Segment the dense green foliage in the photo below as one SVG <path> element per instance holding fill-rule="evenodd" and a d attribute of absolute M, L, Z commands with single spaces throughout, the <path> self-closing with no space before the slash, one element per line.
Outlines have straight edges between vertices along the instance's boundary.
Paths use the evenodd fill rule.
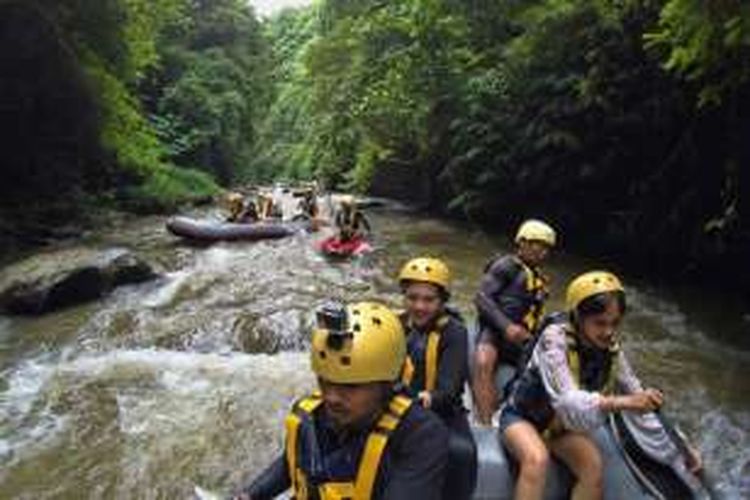
<path fill-rule="evenodd" d="M 2 176 L 1 226 L 22 235 L 69 220 L 96 201 L 114 200 L 135 208 L 171 207 L 184 200 L 204 197 L 217 191 L 217 182 L 227 184 L 248 164 L 255 137 L 254 129 L 266 102 L 268 52 L 260 23 L 244 0 L 59 0 L 0 1 L 2 72 L 0 76 L 0 116 L 8 143 Z M 42 201 L 29 206 L 30 197 Z"/>
<path fill-rule="evenodd" d="M 413 194 L 438 209 L 470 217 L 499 229 L 508 229 L 525 216 L 547 217 L 562 229 L 566 245 L 647 261 L 661 268 L 694 269 L 715 275 L 750 251 L 748 220 L 748 153 L 744 140 L 750 133 L 750 7 L 737 0 L 702 2 L 695 0 L 537 0 L 521 2 L 510 0 L 401 0 L 396 2 L 324 0 L 307 9 L 286 12 L 272 20 L 268 28 L 274 54 L 285 69 L 275 75 L 276 98 L 262 127 L 258 171 L 320 177 L 332 184 L 394 195 L 398 184 L 411 184 Z"/>
<path fill-rule="evenodd" d="M 284 11 L 264 23 L 258 20 L 245 0 L 0 0 L 0 48 L 5 63 L 0 78 L 0 117 L 8 143 L 0 204 L 0 220 L 6 229 L 69 217 L 93 198 L 169 206 L 236 181 L 318 177 L 331 186 L 413 198 L 439 210 L 506 230 L 530 214 L 547 218 L 561 229 L 566 245 L 655 264 L 721 276 L 750 252 L 748 149 L 744 139 L 750 135 L 750 5 L 739 0 L 393 0 L 319 0 L 307 8 Z M 45 200 L 29 207 L 29 196 Z"/>
<path fill-rule="evenodd" d="M 267 51 L 259 22 L 243 0 L 207 0 L 191 2 L 189 13 L 169 28 L 161 38 L 160 50 L 162 55 L 161 69 L 149 80 L 148 90 L 152 116 L 164 141 L 170 148 L 170 158 L 181 164 L 194 165 L 208 171 L 224 184 L 230 183 L 249 162 L 251 148 L 255 140 L 255 123 L 259 120 L 266 101 L 267 77 Z"/>

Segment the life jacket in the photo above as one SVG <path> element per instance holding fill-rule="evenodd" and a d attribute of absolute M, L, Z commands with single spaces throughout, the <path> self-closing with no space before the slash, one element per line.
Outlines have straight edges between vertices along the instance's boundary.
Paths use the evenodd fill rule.
<path fill-rule="evenodd" d="M 428 391 L 432 391 L 436 388 L 439 358 L 439 348 L 440 340 L 443 330 L 450 320 L 449 314 L 444 314 L 436 321 L 434 326 L 430 332 L 426 335 L 426 342 L 413 342 L 409 344 L 410 349 L 408 351 L 405 362 L 401 380 L 406 387 L 409 387 L 414 379 L 417 362 L 416 359 L 424 359 L 424 372 L 423 376 L 424 384 L 424 390 Z"/>
<path fill-rule="evenodd" d="M 532 335 L 530 339 L 524 343 L 515 365 L 515 371 L 512 377 L 503 387 L 503 394 L 507 396 L 513 391 L 513 387 L 517 384 L 519 380 L 526 372 L 527 366 L 535 348 L 542 334 L 547 327 L 553 324 L 566 325 L 568 321 L 568 315 L 560 311 L 556 311 L 545 315 L 538 324 L 536 330 L 532 331 Z"/>
<path fill-rule="evenodd" d="M 388 408 L 380 417 L 364 441 L 364 445 L 358 448 L 358 464 L 355 470 L 344 466 L 336 470 L 335 464 L 328 465 L 330 469 L 323 472 L 327 480 L 313 480 L 311 472 L 308 467 L 310 461 L 301 456 L 305 436 L 315 436 L 315 427 L 314 414 L 323 402 L 321 395 L 317 392 L 298 401 L 285 419 L 286 437 L 285 455 L 292 486 L 293 496 L 296 500 L 367 500 L 371 499 L 384 454 L 391 435 L 397 428 L 412 403 L 410 399 L 399 395 L 394 396 L 389 403 Z M 307 449 L 308 453 L 317 453 L 320 451 Z M 319 464 L 325 461 L 312 460 Z"/>
<path fill-rule="evenodd" d="M 347 210 L 341 209 L 336 216 L 336 224 L 342 237 L 349 238 L 355 235 L 360 230 L 362 215 L 360 211 L 356 208 L 352 208 Z"/>
<path fill-rule="evenodd" d="M 617 345 L 605 352 L 584 346 L 575 334 L 571 326 L 567 322 L 564 326 L 566 337 L 566 355 L 568 366 L 576 386 L 584 390 L 599 392 L 603 394 L 614 394 L 616 387 L 616 381 L 618 370 L 619 349 Z M 540 374 L 536 368 L 531 368 L 527 366 L 513 383 L 510 404 L 517 409 L 536 426 L 544 430 L 543 435 L 547 437 L 551 434 L 559 430 L 559 424 L 555 419 L 555 414 Z"/>
<path fill-rule="evenodd" d="M 260 219 L 267 219 L 273 217 L 274 205 L 274 201 L 271 197 L 266 197 L 261 199 L 260 206 L 260 211 L 259 215 Z"/>
<path fill-rule="evenodd" d="M 512 256 L 513 261 L 518 267 L 518 271 L 513 277 L 509 285 L 492 298 L 498 306 L 512 321 L 522 324 L 531 332 L 536 331 L 540 320 L 544 313 L 544 304 L 549 294 L 547 277 L 537 270 L 531 268 L 516 256 Z M 485 274 L 498 260 L 504 257 L 498 257 L 489 262 L 485 268 Z"/>
<path fill-rule="evenodd" d="M 584 346 L 570 328 L 566 328 L 566 355 L 569 368 L 577 386 L 585 390 L 600 392 L 608 395 L 614 393 L 616 388 L 616 379 L 619 368 L 618 364 L 619 354 L 619 344 L 616 344 L 605 352 L 597 349 Z"/>
<path fill-rule="evenodd" d="M 426 336 L 426 341 L 419 337 L 416 342 L 410 342 L 407 338 L 407 354 L 400 382 L 409 389 L 413 381 L 418 360 L 424 360 L 424 390 L 429 391 L 435 390 L 437 383 L 437 376 L 439 368 L 439 349 L 441 337 L 445 328 L 452 318 L 463 324 L 464 320 L 459 311 L 450 305 L 446 305 L 442 314 L 435 322 L 431 330 Z M 408 314 L 404 312 L 399 315 L 403 325 L 408 326 Z"/>
<path fill-rule="evenodd" d="M 318 208 L 316 199 L 314 195 L 307 195 L 301 200 L 300 207 L 303 213 L 308 216 L 312 218 L 317 217 L 318 213 Z"/>

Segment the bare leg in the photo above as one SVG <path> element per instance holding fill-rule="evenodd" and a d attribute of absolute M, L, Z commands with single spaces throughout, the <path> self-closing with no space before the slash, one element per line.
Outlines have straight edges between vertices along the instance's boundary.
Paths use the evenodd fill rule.
<path fill-rule="evenodd" d="M 567 465 L 576 477 L 577 481 L 572 494 L 573 500 L 599 500 L 603 498 L 603 470 L 602 459 L 598 448 L 594 442 L 584 434 L 569 432 L 552 441 L 550 446 L 552 453 Z"/>
<path fill-rule="evenodd" d="M 503 436 L 505 444 L 519 463 L 520 469 L 515 488 L 514 500 L 539 500 L 543 498 L 546 476 L 547 466 L 549 462 L 549 454 L 546 446 L 535 427 L 525 421 L 520 421 L 512 424 L 505 430 Z"/>
<path fill-rule="evenodd" d="M 479 343 L 476 348 L 475 355 L 475 363 L 473 381 L 473 394 L 477 417 L 478 421 L 484 425 L 489 425 L 493 414 L 497 408 L 498 404 L 498 396 L 494 381 L 498 355 L 496 348 L 492 345 L 488 343 Z"/>

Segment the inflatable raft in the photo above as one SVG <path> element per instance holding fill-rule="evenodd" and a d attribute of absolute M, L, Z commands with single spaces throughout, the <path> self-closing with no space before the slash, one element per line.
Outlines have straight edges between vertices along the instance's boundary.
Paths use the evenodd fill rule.
<path fill-rule="evenodd" d="M 633 500 L 648 499 L 682 500 L 710 498 L 708 494 L 688 472 L 673 469 L 650 458 L 640 450 L 637 462 L 629 460 L 633 455 L 625 455 L 625 449 L 637 450 L 638 446 L 633 436 L 626 437 L 622 435 L 625 424 L 622 419 L 611 419 L 609 423 L 596 431 L 594 438 L 602 454 L 604 469 L 604 498 Z M 508 459 L 508 455 L 500 443 L 497 429 L 488 427 L 473 427 L 472 431 L 477 445 L 478 465 L 477 483 L 474 498 L 485 500 L 512 500 L 517 466 Z M 569 499 L 574 478 L 564 465 L 553 459 L 547 477 L 544 499 Z M 658 481 L 653 480 L 658 475 Z M 649 477 L 649 482 L 643 479 Z"/>
<path fill-rule="evenodd" d="M 604 500 L 691 500 L 704 499 L 715 500 L 720 497 L 710 495 L 688 471 L 675 470 L 648 457 L 638 448 L 637 440 L 624 419 L 613 418 L 595 432 L 594 439 L 602 454 L 604 470 Z M 500 443 L 497 427 L 475 427 L 471 430 L 477 446 L 478 467 L 476 488 L 473 496 L 474 500 L 512 500 L 517 469 Z M 553 459 L 547 475 L 544 500 L 569 500 L 574 479 L 566 467 Z M 214 500 L 223 496 L 196 487 L 195 498 L 202 500 Z"/>
<path fill-rule="evenodd" d="M 703 499 L 716 500 L 724 496 L 717 494 L 716 485 L 709 482 L 703 484 L 683 467 L 668 465 L 652 457 L 641 444 L 650 441 L 648 434 L 638 422 L 644 416 L 626 412 L 611 415 L 607 422 L 594 432 L 593 437 L 602 455 L 604 479 L 604 500 L 694 500 Z M 473 497 L 476 500 L 512 500 L 518 467 L 511 459 L 501 443 L 498 428 L 472 426 L 472 432 L 477 448 L 477 482 Z M 553 458 L 547 471 L 544 500 L 569 500 L 574 480 L 573 476 L 563 464 Z M 502 366 L 496 377 L 497 388 L 503 388 L 513 374 L 511 369 Z M 212 493 L 196 488 L 195 497 L 201 500 L 216 500 Z M 469 352 L 473 352 L 475 332 L 470 332 L 469 338 L 470 346 Z"/>
<path fill-rule="evenodd" d="M 684 468 L 675 468 L 659 462 L 648 454 L 641 444 L 649 440 L 638 419 L 642 417 L 626 411 L 611 415 L 606 424 L 597 429 L 593 437 L 602 455 L 604 475 L 604 500 L 636 500 L 649 499 L 672 500 L 715 499 L 716 495 L 710 495 L 697 479 Z M 478 500 L 511 500 L 513 496 L 517 466 L 500 442 L 499 430 L 495 427 L 482 427 L 473 426 L 472 431 L 477 447 L 478 474 L 474 498 Z M 545 491 L 545 500 L 569 499 L 574 477 L 562 463 L 553 459 L 548 470 Z M 495 383 L 500 394 L 514 375 L 513 368 L 501 366 L 496 375 Z M 469 329 L 469 352 L 473 353 L 476 340 L 476 329 Z M 474 364 L 471 355 L 468 364 Z"/>
<path fill-rule="evenodd" d="M 323 240 L 316 245 L 318 250 L 327 256 L 331 257 L 344 258 L 353 257 L 370 252 L 372 248 L 366 240 L 359 238 L 343 242 L 339 240 L 336 236 L 332 236 Z"/>
<path fill-rule="evenodd" d="M 300 231 L 309 229 L 310 223 L 301 221 L 291 222 L 261 222 L 249 224 L 232 223 L 209 220 L 200 220 L 187 217 L 178 216 L 169 219 L 166 224 L 167 230 L 174 235 L 191 240 L 208 242 L 221 241 L 254 241 L 264 239 L 276 239 L 290 236 Z"/>

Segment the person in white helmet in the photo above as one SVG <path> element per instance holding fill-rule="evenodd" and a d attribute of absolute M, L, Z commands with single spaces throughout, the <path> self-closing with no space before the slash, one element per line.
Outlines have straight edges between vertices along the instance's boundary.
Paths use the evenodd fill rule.
<path fill-rule="evenodd" d="M 541 265 L 547 258 L 557 241 L 555 230 L 545 222 L 531 219 L 521 224 L 515 236 L 516 250 L 514 254 L 497 257 L 487 265 L 475 301 L 479 319 L 479 330 L 474 358 L 473 391 L 477 417 L 480 424 L 489 425 L 499 403 L 498 392 L 495 385 L 495 375 L 499 364 L 504 363 L 515 366 L 518 362 L 524 346 L 532 337 L 542 317 L 544 304 L 548 295 L 548 279 L 541 270 Z"/>

